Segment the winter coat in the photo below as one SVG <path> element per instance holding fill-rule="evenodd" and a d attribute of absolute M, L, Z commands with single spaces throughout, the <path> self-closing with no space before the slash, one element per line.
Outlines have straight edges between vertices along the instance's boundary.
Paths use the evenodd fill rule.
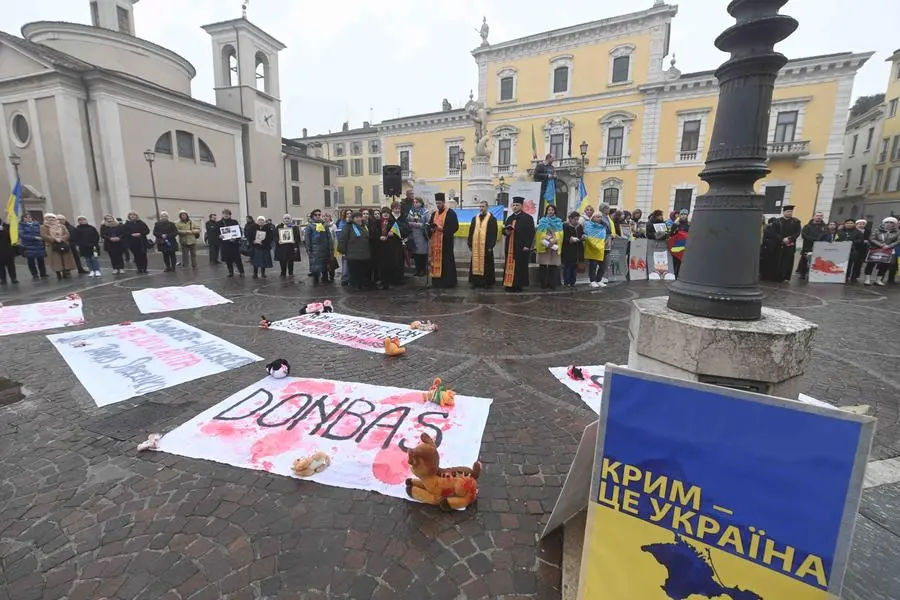
<path fill-rule="evenodd" d="M 328 270 L 333 254 L 333 248 L 332 237 L 327 224 L 311 222 L 306 228 L 305 246 L 310 262 L 310 272 L 315 274 L 324 272 Z"/>
<path fill-rule="evenodd" d="M 561 259 L 563 264 L 576 264 L 584 261 L 584 244 L 582 239 L 584 235 L 583 226 L 579 224 L 574 227 L 567 222 L 563 227 L 563 236 L 561 250 Z M 578 238 L 579 241 L 573 243 L 572 238 Z"/>
<path fill-rule="evenodd" d="M 178 232 L 176 224 L 174 222 L 166 220 L 167 221 L 158 221 L 154 224 L 153 235 L 156 241 L 157 249 L 161 252 L 174 252 L 178 250 Z"/>
<path fill-rule="evenodd" d="M 122 225 L 126 234 L 124 238 L 129 247 L 133 249 L 137 246 L 142 245 L 146 248 L 146 238 L 151 233 L 145 222 L 139 219 L 134 220 L 128 220 Z M 141 234 L 139 237 L 131 237 L 135 233 Z"/>
<path fill-rule="evenodd" d="M 406 223 L 409 228 L 408 246 L 412 254 L 427 255 L 429 250 L 429 244 L 427 226 L 430 220 L 430 215 L 426 209 L 419 213 L 414 209 L 409 212 Z"/>
<path fill-rule="evenodd" d="M 24 251 L 25 258 L 42 258 L 46 256 L 46 252 L 45 245 L 40 232 L 40 224 L 36 221 L 32 220 L 31 222 L 23 221 L 19 222 L 19 239 Z"/>
<path fill-rule="evenodd" d="M 265 224 L 261 226 L 254 222 L 246 226 L 244 234 L 253 249 L 261 247 L 267 250 L 270 249 L 275 237 L 275 228 L 268 224 Z M 255 244 L 257 231 L 262 231 L 266 233 L 261 244 Z"/>
<path fill-rule="evenodd" d="M 274 238 L 275 248 L 275 259 L 281 261 L 301 261 L 301 256 L 300 250 L 302 241 L 300 230 L 296 225 L 291 225 L 287 226 L 282 222 L 277 225 Z M 293 243 L 280 243 L 281 231 L 289 227 L 293 234 Z"/>
<path fill-rule="evenodd" d="M 47 256 L 47 265 L 49 270 L 57 272 L 72 270 L 76 268 L 74 257 L 71 251 L 70 238 L 67 227 L 63 227 L 63 234 L 61 238 L 61 243 L 65 244 L 66 249 L 62 252 L 54 248 L 56 242 L 55 238 L 51 235 L 49 226 L 41 224 L 40 229 L 41 237 L 44 242 Z"/>
<path fill-rule="evenodd" d="M 9 224 L 0 219 L 0 261 L 9 261 L 14 259 L 16 255 L 16 249 L 11 243 Z"/>
<path fill-rule="evenodd" d="M 100 238 L 98 230 L 93 226 L 89 224 L 79 224 L 74 228 L 74 232 L 70 234 L 70 240 L 73 246 L 77 248 L 80 256 L 91 256 L 95 251 L 99 254 L 100 248 L 99 244 Z"/>
<path fill-rule="evenodd" d="M 182 221 L 180 218 L 175 224 L 178 232 L 179 243 L 184 246 L 194 246 L 197 242 L 197 238 L 201 233 L 200 228 L 190 220 L 186 221 Z"/>
<path fill-rule="evenodd" d="M 648 221 L 646 227 L 646 235 L 647 239 L 654 240 L 661 240 L 665 239 L 667 235 L 665 232 L 661 233 L 657 233 L 655 226 L 657 224 L 664 224 L 665 220 L 659 217 L 651 216 Z"/>
<path fill-rule="evenodd" d="M 100 230 L 100 236 L 103 241 L 103 247 L 106 252 L 117 249 L 121 252 L 125 248 L 126 240 L 126 232 L 123 224 L 118 223 L 112 226 L 105 224 L 101 225 Z M 114 241 L 110 238 L 118 238 L 118 241 Z"/>
<path fill-rule="evenodd" d="M 354 223 L 350 223 L 345 225 L 341 232 L 341 236 L 338 242 L 338 250 L 345 256 L 348 261 L 367 261 L 371 260 L 372 256 L 371 246 L 369 240 L 369 230 L 365 223 L 357 227 L 359 231 L 359 235 L 357 237 Z"/>
<path fill-rule="evenodd" d="M 892 249 L 900 245 L 900 230 L 888 231 L 880 229 L 876 231 L 873 231 L 869 239 L 869 241 L 872 246 L 877 248 Z"/>
<path fill-rule="evenodd" d="M 811 252 L 813 248 L 813 244 L 818 241 L 824 241 L 828 238 L 824 237 L 828 232 L 828 225 L 825 221 L 817 222 L 811 220 L 801 229 L 801 235 L 803 239 L 802 248 L 802 252 Z"/>

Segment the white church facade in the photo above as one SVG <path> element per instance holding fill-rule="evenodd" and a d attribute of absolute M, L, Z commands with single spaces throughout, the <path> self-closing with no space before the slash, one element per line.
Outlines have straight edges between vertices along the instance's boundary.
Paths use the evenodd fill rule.
<path fill-rule="evenodd" d="M 133 209 L 149 222 L 155 219 L 154 192 L 145 151 L 153 151 L 153 169 L 159 208 L 173 214 L 183 208 L 199 219 L 228 207 L 236 216 L 265 214 L 277 220 L 285 211 L 297 217 L 332 203 L 337 164 L 306 154 L 304 146 L 282 140 L 279 92 L 278 54 L 285 46 L 243 17 L 203 27 L 213 40 L 216 104 L 210 104 L 190 96 L 195 67 L 175 52 L 134 36 L 134 10 L 137 0 L 89 0 L 92 25 L 57 22 L 34 22 L 22 26 L 22 38 L 0 31 L 0 150 L 5 158 L 0 169 L 0 190 L 10 190 L 18 167 L 26 210 L 86 216 L 96 223 L 105 213 L 124 218 Z"/>

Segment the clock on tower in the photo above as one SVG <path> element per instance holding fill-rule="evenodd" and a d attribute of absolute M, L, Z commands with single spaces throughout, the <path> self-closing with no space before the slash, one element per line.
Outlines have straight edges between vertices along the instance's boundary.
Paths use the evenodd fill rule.
<path fill-rule="evenodd" d="M 257 102 L 255 106 L 255 122 L 257 131 L 271 135 L 276 135 L 278 130 L 275 110 L 270 106 L 262 102 Z"/>

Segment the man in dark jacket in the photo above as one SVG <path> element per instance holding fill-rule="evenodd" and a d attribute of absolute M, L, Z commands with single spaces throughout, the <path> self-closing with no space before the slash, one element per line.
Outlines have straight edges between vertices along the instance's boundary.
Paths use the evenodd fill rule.
<path fill-rule="evenodd" d="M 857 223 L 852 219 L 847 219 L 842 228 L 838 230 L 835 236 L 835 242 L 851 242 L 852 244 L 846 276 L 847 283 L 856 283 L 861 273 L 862 266 L 865 260 L 868 248 L 865 235 L 863 230 L 857 227 Z"/>
<path fill-rule="evenodd" d="M 820 212 L 816 212 L 813 218 L 801 230 L 802 241 L 801 258 L 797 271 L 801 279 L 806 279 L 809 271 L 809 256 L 813 249 L 814 242 L 825 240 L 828 232 L 828 227 L 824 220 L 824 214 Z"/>
<path fill-rule="evenodd" d="M 209 252 L 209 265 L 215 265 L 219 264 L 219 257 L 221 240 L 219 236 L 219 227 L 218 218 L 215 213 L 211 213 L 208 220 L 205 224 L 205 229 L 204 242 L 207 244 Z"/>
<path fill-rule="evenodd" d="M 795 205 L 785 205 L 783 208 L 783 215 L 777 222 L 777 229 L 781 238 L 781 242 L 777 252 L 778 266 L 779 273 L 781 277 L 780 281 L 790 281 L 793 272 L 796 249 L 796 241 L 800 237 L 802 226 L 800 221 L 792 216 Z"/>
<path fill-rule="evenodd" d="M 533 177 L 534 181 L 541 183 L 541 187 L 539 203 L 539 214 L 544 214 L 544 195 L 549 181 L 555 178 L 555 169 L 553 166 L 554 156 L 548 152 L 543 162 L 538 164 L 535 168 Z"/>

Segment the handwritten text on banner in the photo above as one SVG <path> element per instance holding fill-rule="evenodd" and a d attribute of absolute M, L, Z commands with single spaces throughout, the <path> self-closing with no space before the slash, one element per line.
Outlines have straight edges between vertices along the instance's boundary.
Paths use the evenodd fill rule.
<path fill-rule="evenodd" d="M 278 330 L 368 351 L 379 353 L 384 353 L 383 340 L 388 337 L 398 337 L 401 346 L 425 336 L 429 331 L 415 330 L 406 325 L 334 313 L 323 313 L 318 315 L 304 315 L 283 320 L 272 323 L 271 329 Z"/>

